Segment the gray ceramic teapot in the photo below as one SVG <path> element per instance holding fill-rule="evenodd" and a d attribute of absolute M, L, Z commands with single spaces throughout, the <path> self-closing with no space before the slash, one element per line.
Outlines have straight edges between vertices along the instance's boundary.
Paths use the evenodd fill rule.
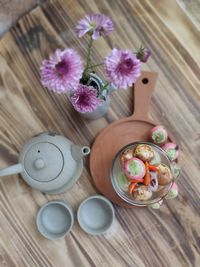
<path fill-rule="evenodd" d="M 19 163 L 1 170 L 0 171 L 0 176 L 5 176 L 17 173 L 21 173 L 24 180 L 32 187 L 39 190 L 47 193 L 54 194 L 65 192 L 67 190 L 77 181 L 81 174 L 83 167 L 83 162 L 82 158 L 90 153 L 90 148 L 86 146 L 81 147 L 72 143 L 72 142 L 63 136 L 53 133 L 42 133 L 35 136 L 28 141 L 24 146 L 19 156 Z"/>

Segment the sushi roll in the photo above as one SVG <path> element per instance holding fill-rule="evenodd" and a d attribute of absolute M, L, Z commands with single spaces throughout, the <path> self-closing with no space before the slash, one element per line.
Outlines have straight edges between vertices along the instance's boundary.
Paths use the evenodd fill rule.
<path fill-rule="evenodd" d="M 173 199 L 177 197 L 178 195 L 178 187 L 176 183 L 173 183 L 172 187 L 171 188 L 165 198 L 168 199 Z"/>
<path fill-rule="evenodd" d="M 166 143 L 168 139 L 168 134 L 166 130 L 163 126 L 159 125 L 160 126 L 157 126 L 151 129 L 150 134 L 151 140 L 152 140 L 154 144 L 156 144 L 160 146 L 164 145 Z"/>
<path fill-rule="evenodd" d="M 177 179 L 180 174 L 181 170 L 181 168 L 176 162 L 172 162 L 172 171 L 174 179 Z"/>
<path fill-rule="evenodd" d="M 173 161 L 177 159 L 179 155 L 179 149 L 177 144 L 170 142 L 168 143 L 166 143 L 162 148 L 166 153 L 170 160 Z"/>
<path fill-rule="evenodd" d="M 126 176 L 130 179 L 138 180 L 139 179 L 143 178 L 146 172 L 145 166 L 143 162 L 139 159 L 134 157 L 125 162 L 124 167 L 124 172 Z"/>
<path fill-rule="evenodd" d="M 161 205 L 162 207 L 163 201 L 164 200 L 160 200 L 159 202 L 154 203 L 148 206 L 151 208 L 154 209 L 160 209 Z"/>

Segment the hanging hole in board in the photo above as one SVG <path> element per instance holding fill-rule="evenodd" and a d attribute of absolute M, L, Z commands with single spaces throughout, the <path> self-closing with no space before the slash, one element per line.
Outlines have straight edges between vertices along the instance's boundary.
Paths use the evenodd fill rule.
<path fill-rule="evenodd" d="M 148 78 L 143 78 L 142 82 L 144 83 L 142 84 L 148 84 L 149 81 Z"/>
<path fill-rule="evenodd" d="M 40 150 L 38 150 L 38 153 L 40 153 Z"/>

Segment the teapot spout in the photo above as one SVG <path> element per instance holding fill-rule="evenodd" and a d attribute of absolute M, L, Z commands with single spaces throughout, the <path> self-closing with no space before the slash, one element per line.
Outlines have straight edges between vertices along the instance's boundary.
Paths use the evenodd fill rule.
<path fill-rule="evenodd" d="M 6 176 L 14 174 L 20 173 L 23 171 L 23 167 L 22 164 L 18 163 L 20 164 L 16 164 L 14 165 L 0 170 L 0 176 Z"/>
<path fill-rule="evenodd" d="M 89 154 L 90 154 L 90 148 L 87 146 L 83 146 L 83 147 L 76 145 L 73 144 L 71 148 L 71 152 L 73 159 L 77 161 L 81 159 L 85 156 Z"/>

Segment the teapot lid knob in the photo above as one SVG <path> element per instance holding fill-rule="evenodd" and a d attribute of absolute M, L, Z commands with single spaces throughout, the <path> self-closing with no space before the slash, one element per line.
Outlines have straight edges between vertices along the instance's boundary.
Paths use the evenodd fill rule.
<path fill-rule="evenodd" d="M 45 164 L 43 159 L 39 158 L 35 160 L 34 164 L 35 168 L 39 170 L 44 168 Z"/>

